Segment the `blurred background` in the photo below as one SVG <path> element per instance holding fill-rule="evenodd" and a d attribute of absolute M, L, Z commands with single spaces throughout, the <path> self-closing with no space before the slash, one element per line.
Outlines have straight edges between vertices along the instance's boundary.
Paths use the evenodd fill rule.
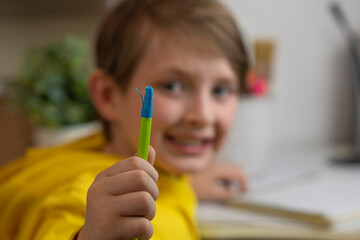
<path fill-rule="evenodd" d="M 346 42 L 329 10 L 330 0 L 224 0 L 239 21 L 253 59 L 256 58 L 252 46 L 257 39 L 270 39 L 276 47 L 273 55 L 270 88 L 268 96 L 271 101 L 271 117 L 268 121 L 273 129 L 271 140 L 275 149 L 289 148 L 298 146 L 309 147 L 324 147 L 342 144 L 351 144 L 354 136 L 354 107 L 352 87 L 353 68 Z M 20 63 L 26 49 L 36 46 L 43 46 L 69 35 L 80 36 L 92 45 L 97 26 L 104 11 L 117 1 L 113 0 L 98 0 L 56 1 L 36 0 L 32 1 L 20 0 L 0 0 L 0 163 L 22 154 L 26 146 L 33 144 L 32 127 L 22 114 L 5 112 L 4 101 L 9 97 L 4 86 L 18 73 Z M 354 30 L 360 33 L 360 0 L 338 0 Z M 88 59 L 92 65 L 92 49 L 89 48 Z"/>

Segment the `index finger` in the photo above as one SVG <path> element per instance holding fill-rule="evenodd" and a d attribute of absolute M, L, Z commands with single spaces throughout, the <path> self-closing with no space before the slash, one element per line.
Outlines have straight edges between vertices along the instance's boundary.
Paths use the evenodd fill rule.
<path fill-rule="evenodd" d="M 109 177 L 122 173 L 135 170 L 140 170 L 144 171 L 149 174 L 152 179 L 156 182 L 157 182 L 158 178 L 158 174 L 154 167 L 148 162 L 141 158 L 136 156 L 134 156 L 120 161 L 116 163 L 110 167 L 104 170 L 102 173 Z"/>

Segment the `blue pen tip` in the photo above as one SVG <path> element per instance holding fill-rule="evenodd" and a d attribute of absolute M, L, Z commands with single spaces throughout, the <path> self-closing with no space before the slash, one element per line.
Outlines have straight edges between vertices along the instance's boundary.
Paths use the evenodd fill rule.
<path fill-rule="evenodd" d="M 147 85 L 146 89 L 143 106 L 142 109 L 141 117 L 148 118 L 152 118 L 152 114 L 153 96 L 153 91 L 152 87 L 148 86 Z"/>
<path fill-rule="evenodd" d="M 145 100 L 147 98 L 152 101 L 153 95 L 153 88 L 149 86 L 147 86 L 146 89 L 145 96 Z"/>

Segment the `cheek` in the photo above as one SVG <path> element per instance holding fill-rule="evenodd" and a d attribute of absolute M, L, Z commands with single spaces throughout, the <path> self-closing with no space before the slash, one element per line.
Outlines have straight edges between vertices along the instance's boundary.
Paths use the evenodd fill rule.
<path fill-rule="evenodd" d="M 233 125 L 235 121 L 236 113 L 237 109 L 236 105 L 233 106 L 231 108 L 227 109 L 227 111 L 228 112 L 224 113 L 224 117 L 225 116 L 223 120 L 223 124 L 226 129 L 231 129 L 231 128 Z"/>
<path fill-rule="evenodd" d="M 183 109 L 182 108 L 179 103 L 178 103 L 167 98 L 162 96 L 157 96 L 156 100 L 154 97 L 152 128 L 152 136 L 157 137 L 161 134 L 167 129 L 179 122 L 182 114 Z"/>

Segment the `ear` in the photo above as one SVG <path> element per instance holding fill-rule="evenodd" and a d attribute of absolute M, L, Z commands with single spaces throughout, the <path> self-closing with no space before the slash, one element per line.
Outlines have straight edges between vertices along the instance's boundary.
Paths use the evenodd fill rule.
<path fill-rule="evenodd" d="M 109 122 L 115 121 L 118 115 L 117 110 L 119 109 L 119 105 L 121 101 L 119 101 L 120 96 L 120 92 L 114 80 L 111 76 L 101 69 L 96 69 L 91 75 L 88 82 L 88 87 L 90 96 L 92 100 L 94 106 L 97 110 L 101 117 L 105 120 Z"/>

